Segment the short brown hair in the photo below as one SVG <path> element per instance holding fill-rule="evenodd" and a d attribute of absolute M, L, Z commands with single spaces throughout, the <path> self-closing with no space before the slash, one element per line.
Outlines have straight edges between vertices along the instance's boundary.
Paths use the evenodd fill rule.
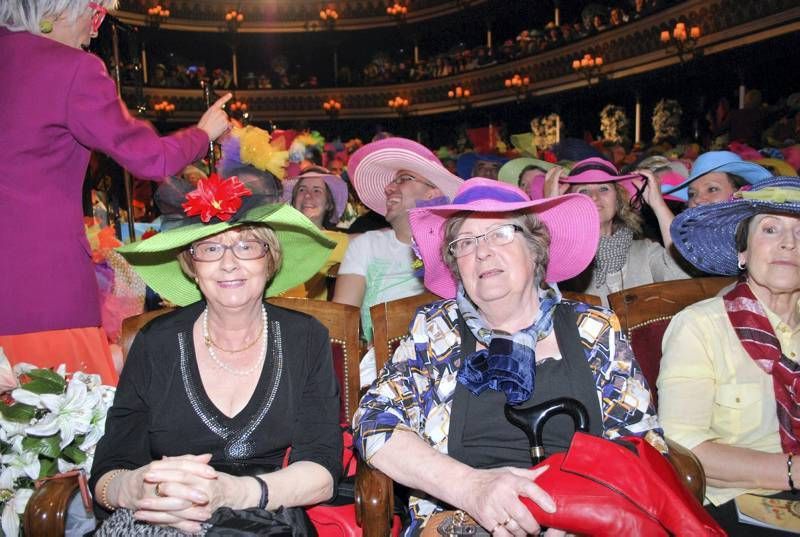
<path fill-rule="evenodd" d="M 516 224 L 522 227 L 522 233 L 531 254 L 531 258 L 534 265 L 534 277 L 537 285 L 544 281 L 549 260 L 550 235 L 546 226 L 535 213 L 524 211 L 507 212 L 508 223 Z M 456 280 L 461 281 L 456 259 L 449 251 L 449 245 L 456 237 L 466 219 L 475 213 L 471 211 L 464 211 L 451 216 L 446 222 L 444 228 L 444 238 L 441 249 L 441 255 Z"/>
<path fill-rule="evenodd" d="M 232 229 L 239 232 L 242 240 L 255 240 L 265 243 L 268 248 L 266 257 L 267 259 L 266 267 L 267 283 L 271 280 L 276 272 L 280 269 L 282 262 L 282 251 L 276 234 L 271 228 L 265 225 L 254 225 L 250 224 Z M 195 262 L 191 255 L 188 247 L 178 254 L 178 261 L 182 270 L 189 278 L 194 279 L 196 275 L 195 268 Z M 210 239 L 231 230 L 226 230 L 215 235 L 210 236 L 194 242 L 193 245 Z"/>

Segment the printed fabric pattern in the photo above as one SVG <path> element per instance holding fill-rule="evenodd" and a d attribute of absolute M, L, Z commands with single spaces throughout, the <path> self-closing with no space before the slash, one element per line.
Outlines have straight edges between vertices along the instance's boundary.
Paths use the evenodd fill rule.
<path fill-rule="evenodd" d="M 410 324 L 410 335 L 404 339 L 363 398 L 353 420 L 356 447 L 367 462 L 387 442 L 395 430 L 408 430 L 417 434 L 437 451 L 448 454 L 448 437 L 451 408 L 459 371 L 463 361 L 456 300 L 437 301 L 419 309 Z M 661 452 L 666 453 L 667 449 L 647 383 L 621 330 L 617 317 L 608 309 L 566 300 L 562 301 L 575 308 L 580 341 L 595 381 L 603 419 L 603 438 L 610 439 L 629 435 L 643 438 Z M 430 515 L 445 508 L 418 491 L 413 491 L 409 503 L 411 522 L 404 535 L 416 535 L 424 525 Z"/>

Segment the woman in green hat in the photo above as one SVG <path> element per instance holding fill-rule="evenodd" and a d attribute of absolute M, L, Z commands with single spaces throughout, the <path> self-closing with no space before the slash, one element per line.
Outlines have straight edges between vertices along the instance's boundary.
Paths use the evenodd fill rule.
<path fill-rule="evenodd" d="M 107 518 L 98 535 L 137 534 L 144 522 L 192 533 L 223 523 L 233 510 L 248 510 L 262 519 L 273 515 L 264 511 L 314 504 L 331 498 L 341 469 L 341 438 L 338 423 L 338 386 L 334 375 L 327 330 L 310 316 L 270 305 L 263 299 L 298 285 L 318 272 L 334 245 L 304 215 L 285 204 L 266 205 L 235 177 L 224 180 L 212 175 L 186 196 L 184 225 L 119 249 L 143 279 L 165 299 L 184 307 L 155 319 L 143 328 L 132 345 L 106 425 L 106 431 L 96 450 L 91 482 L 98 518 Z M 295 521 L 308 522 L 301 510 L 291 510 Z"/>

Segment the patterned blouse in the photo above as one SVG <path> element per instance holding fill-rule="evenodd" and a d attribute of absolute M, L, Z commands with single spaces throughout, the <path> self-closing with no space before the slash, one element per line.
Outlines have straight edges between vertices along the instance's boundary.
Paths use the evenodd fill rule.
<path fill-rule="evenodd" d="M 412 321 L 409 336 L 404 339 L 363 398 L 353 420 L 356 447 L 367 462 L 389 439 L 395 430 L 402 429 L 413 431 L 440 453 L 448 453 L 448 436 L 452 402 L 456 386 L 456 376 L 462 361 L 457 304 L 455 300 L 444 300 L 421 307 Z M 643 438 L 664 454 L 667 450 L 647 383 L 620 328 L 618 318 L 609 309 L 563 300 L 575 307 L 580 343 L 593 374 L 601 409 L 603 436 L 608 439 L 631 435 Z M 444 509 L 418 490 L 410 499 L 411 524 L 405 535 L 413 535 L 423 527 L 429 515 Z"/>

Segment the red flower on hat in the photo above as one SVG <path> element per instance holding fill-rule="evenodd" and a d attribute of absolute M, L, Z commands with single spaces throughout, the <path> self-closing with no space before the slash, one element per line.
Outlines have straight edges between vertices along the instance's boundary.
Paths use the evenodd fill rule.
<path fill-rule="evenodd" d="M 253 194 L 236 176 L 223 180 L 215 173 L 205 179 L 198 180 L 196 191 L 189 192 L 186 196 L 187 201 L 182 206 L 187 216 L 200 215 L 202 222 L 207 223 L 215 216 L 222 221 L 228 221 L 238 210 L 241 206 L 243 197 Z"/>

